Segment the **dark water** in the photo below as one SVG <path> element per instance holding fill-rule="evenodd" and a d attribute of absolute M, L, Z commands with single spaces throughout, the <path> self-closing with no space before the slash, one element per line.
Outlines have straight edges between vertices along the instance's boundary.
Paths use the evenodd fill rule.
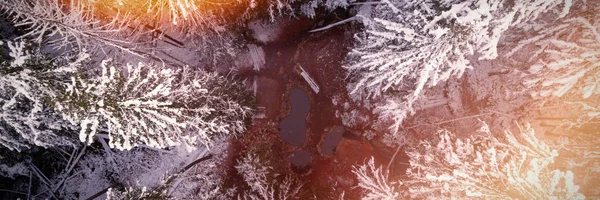
<path fill-rule="evenodd" d="M 287 116 L 280 122 L 279 127 L 280 135 L 285 142 L 291 145 L 296 146 L 301 146 L 305 142 L 306 138 L 306 118 L 310 110 L 310 103 L 308 95 L 305 91 L 301 89 L 296 88 L 291 91 L 290 97 L 291 111 L 289 115 Z"/>
<path fill-rule="evenodd" d="M 293 169 L 300 170 L 305 170 L 305 169 L 310 167 L 309 165 L 311 161 L 311 156 L 309 152 L 307 151 L 296 151 L 290 159 L 290 162 L 293 168 Z"/>
<path fill-rule="evenodd" d="M 333 156 L 336 147 L 340 141 L 345 132 L 345 130 L 341 127 L 336 127 L 328 133 L 326 137 L 325 136 L 324 141 L 321 146 L 321 152 L 326 155 Z"/>

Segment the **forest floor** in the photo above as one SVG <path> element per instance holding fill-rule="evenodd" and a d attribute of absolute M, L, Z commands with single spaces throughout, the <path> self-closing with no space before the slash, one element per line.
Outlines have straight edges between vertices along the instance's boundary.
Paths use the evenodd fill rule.
<path fill-rule="evenodd" d="M 270 148 L 285 171 L 279 173 L 294 174 L 304 183 L 300 198 L 304 199 L 311 198 L 324 199 L 337 198 L 343 194 L 346 198 L 355 199 L 360 197 L 359 189 L 355 187 L 357 183 L 352 172 L 352 166 L 362 164 L 374 155 L 379 163 L 386 163 L 390 159 L 380 155 L 373 145 L 363 138 L 352 134 L 346 134 L 339 143 L 332 157 L 321 153 L 321 145 L 327 133 L 334 128 L 343 125 L 342 120 L 336 116 L 336 111 L 342 110 L 344 106 L 341 102 L 353 102 L 347 97 L 346 87 L 347 83 L 345 70 L 341 66 L 347 52 L 356 27 L 349 25 L 336 27 L 326 31 L 308 34 L 307 31 L 313 29 L 318 23 L 311 20 L 296 20 L 291 23 L 286 23 L 277 40 L 261 45 L 265 53 L 266 66 L 260 72 L 245 72 L 241 74 L 250 80 L 255 77 L 257 81 L 257 91 L 256 102 L 258 107 L 265 107 L 265 118 L 259 119 L 254 119 L 252 124 L 240 138 L 232 139 L 232 150 L 228 163 L 233 165 L 247 149 L 260 143 L 268 143 Z M 307 91 L 311 104 L 310 112 L 307 117 L 307 138 L 302 146 L 293 146 L 286 143 L 282 140 L 277 129 L 279 122 L 290 113 L 289 94 L 295 87 Z M 294 152 L 305 151 L 310 152 L 311 160 L 308 167 L 298 169 L 292 166 L 289 161 Z M 314 92 L 300 74 L 297 65 L 302 66 L 321 88 L 318 94 Z M 229 171 L 229 180 L 242 181 L 235 171 Z M 351 130 L 352 133 L 361 130 Z M 234 170 L 230 165 L 230 170 Z"/>

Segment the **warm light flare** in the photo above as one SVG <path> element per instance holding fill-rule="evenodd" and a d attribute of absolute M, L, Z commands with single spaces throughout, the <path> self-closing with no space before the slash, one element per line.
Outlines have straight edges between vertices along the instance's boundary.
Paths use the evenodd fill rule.
<path fill-rule="evenodd" d="M 238 9 L 236 7 L 245 7 L 250 2 L 242 1 L 231 1 L 227 0 L 221 1 L 193 0 L 110 0 L 94 1 L 88 1 L 93 4 L 94 9 L 108 16 L 114 16 L 126 14 L 137 20 L 147 23 L 151 22 L 161 24 L 169 23 L 176 26 L 199 25 L 213 23 L 218 20 L 222 19 L 223 15 L 227 15 L 225 11 Z"/>

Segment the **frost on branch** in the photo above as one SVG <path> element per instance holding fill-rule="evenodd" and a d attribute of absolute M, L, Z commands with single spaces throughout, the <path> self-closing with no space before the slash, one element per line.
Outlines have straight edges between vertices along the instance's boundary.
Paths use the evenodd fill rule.
<path fill-rule="evenodd" d="M 29 50 L 30 48 L 25 41 L 16 41 L 0 42 L 8 47 L 8 60 L 1 60 L 0 65 L 0 145 L 9 149 L 20 151 L 35 146 L 45 147 L 60 146 L 74 146 L 74 139 L 70 136 L 74 129 L 69 123 L 53 112 L 47 101 L 59 95 L 57 88 L 62 87 L 63 80 L 77 63 L 71 63 L 61 68 L 60 58 L 53 60 L 47 58 L 39 52 Z"/>
<path fill-rule="evenodd" d="M 310 18 L 314 18 L 316 15 L 316 9 L 320 7 L 323 7 L 329 11 L 333 11 L 336 9 L 340 8 L 345 9 L 351 4 L 348 3 L 353 2 L 355 2 L 355 0 L 310 0 L 302 3 L 300 7 L 300 13 Z"/>
<path fill-rule="evenodd" d="M 287 176 L 280 180 L 277 179 L 277 175 L 274 171 L 270 163 L 261 158 L 254 153 L 248 153 L 242 157 L 242 158 L 235 167 L 238 172 L 243 178 L 250 190 L 244 193 L 239 199 L 247 199 L 280 200 L 291 199 L 295 198 L 302 186 L 297 180 L 289 176 Z"/>
<path fill-rule="evenodd" d="M 104 129 L 108 134 L 110 147 L 121 149 L 130 149 L 142 143 L 151 147 L 162 148 L 183 144 L 189 148 L 195 148 L 200 143 L 210 147 L 215 136 L 229 136 L 238 134 L 245 130 L 245 120 L 251 115 L 250 101 L 244 97 L 245 93 L 241 87 L 230 80 L 215 73 L 211 73 L 186 67 L 177 70 L 141 63 L 137 65 L 127 65 L 124 69 L 114 65 L 110 60 L 106 60 L 101 63 L 102 72 L 100 76 L 91 78 L 75 77 L 71 78 L 71 84 L 65 93 L 64 97 L 57 102 L 57 108 L 69 119 L 80 126 L 80 140 L 91 142 L 94 134 Z"/>
<path fill-rule="evenodd" d="M 391 200 L 398 199 L 402 196 L 399 193 L 399 187 L 393 185 L 396 183 L 391 183 L 388 178 L 388 172 L 380 167 L 376 167 L 374 163 L 374 158 L 371 158 L 368 163 L 353 168 L 352 172 L 356 175 L 359 182 L 358 186 L 369 192 L 361 199 L 366 200 Z"/>
<path fill-rule="evenodd" d="M 557 150 L 552 150 L 544 143 L 536 139 L 533 130 L 529 127 L 520 128 L 521 132 L 517 134 L 507 131 L 498 138 L 492 137 L 486 124 L 479 133 L 471 136 L 465 140 L 458 139 L 450 132 L 443 130 L 438 132 L 439 138 L 432 142 L 424 141 L 406 153 L 410 158 L 410 167 L 407 173 L 410 180 L 404 183 L 408 186 L 411 198 L 439 198 L 443 199 L 456 198 L 504 199 L 508 198 L 529 199 L 584 199 L 583 195 L 578 192 L 579 186 L 574 185 L 572 171 L 551 170 L 551 165 L 558 156 Z"/>
<path fill-rule="evenodd" d="M 86 49 L 92 52 L 100 52 L 109 47 L 135 54 L 132 50 L 134 49 L 134 45 L 128 40 L 121 40 L 120 33 L 127 30 L 127 21 L 118 21 L 118 16 L 111 17 L 112 21 L 102 22 L 96 18 L 97 13 L 83 1 L 70 1 L 48 0 L 33 1 L 21 0 L 5 0 L 0 2 L 0 11 L 10 16 L 15 26 L 24 28 L 27 32 L 19 38 L 33 38 L 32 41 L 38 44 L 50 44 L 52 48 L 65 50 L 74 48 L 82 52 Z"/>
<path fill-rule="evenodd" d="M 171 199 L 162 188 L 154 188 L 150 189 L 145 187 L 128 187 L 121 191 L 114 188 L 109 188 L 106 194 L 106 200 L 112 200 L 135 199 Z"/>
<path fill-rule="evenodd" d="M 534 46 L 539 47 L 534 53 L 530 61 L 534 63 L 529 70 L 532 75 L 529 80 L 524 81 L 526 85 L 533 89 L 532 96 L 537 97 L 550 97 L 548 96 L 561 97 L 567 95 L 576 95 L 584 99 L 600 94 L 600 22 L 596 19 L 600 18 L 600 3 L 596 2 L 590 2 L 587 9 L 580 8 L 573 16 L 548 25 L 550 27 L 543 29 L 511 51 L 511 55 L 518 52 L 522 52 L 524 46 Z"/>
<path fill-rule="evenodd" d="M 413 103 L 418 99 L 425 88 L 431 87 L 454 76 L 460 77 L 466 69 L 472 68 L 469 60 L 473 58 L 486 59 L 494 59 L 498 55 L 496 47 L 502 34 L 511 27 L 536 18 L 542 13 L 556 8 L 563 2 L 558 0 L 539 2 L 526 1 L 508 2 L 495 0 L 446 1 L 433 3 L 428 1 L 405 2 L 401 0 L 383 1 L 374 7 L 374 11 L 357 16 L 362 20 L 366 30 L 355 35 L 356 43 L 348 58 L 349 62 L 345 67 L 349 72 L 353 82 L 347 86 L 353 99 L 394 99 L 387 102 L 380 102 L 375 110 L 383 119 L 391 119 L 395 123 L 389 128 L 396 132 L 407 115 L 414 112 Z"/>

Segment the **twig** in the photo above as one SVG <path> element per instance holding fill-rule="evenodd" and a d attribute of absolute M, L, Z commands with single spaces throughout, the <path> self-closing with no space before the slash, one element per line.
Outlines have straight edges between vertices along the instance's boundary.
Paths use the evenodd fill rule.
<path fill-rule="evenodd" d="M 87 145 L 84 145 L 81 151 L 80 150 L 76 157 L 75 154 L 75 150 L 73 153 L 71 157 L 67 166 L 67 170 L 64 173 L 65 178 L 58 183 L 53 190 L 53 194 L 55 192 L 62 187 L 62 186 L 70 176 L 67 175 L 73 170 L 73 169 L 77 163 L 85 153 L 85 152 Z M 74 159 L 72 158 L 75 157 Z"/>
<path fill-rule="evenodd" d="M 28 189 L 27 198 L 28 200 L 32 198 L 30 198 L 31 193 L 32 177 L 32 173 L 33 172 L 29 171 L 29 180 Z"/>
<path fill-rule="evenodd" d="M 37 199 L 35 198 L 41 195 L 44 194 L 49 191 L 47 188 L 46 189 L 39 193 L 34 195 L 33 196 L 31 199 Z"/>
<path fill-rule="evenodd" d="M 33 163 L 29 163 L 30 167 L 31 168 L 32 168 L 36 175 L 47 189 L 50 193 L 54 199 L 59 199 L 54 193 L 52 189 L 52 187 L 47 178 Z"/>
<path fill-rule="evenodd" d="M 371 2 L 359 2 L 351 3 L 348 5 L 373 5 L 384 4 L 384 2 L 378 1 L 375 1 Z"/>
<path fill-rule="evenodd" d="M 16 194 L 27 195 L 29 195 L 25 193 L 12 190 L 0 189 L 0 191 L 5 192 L 15 193 Z"/>
<path fill-rule="evenodd" d="M 317 32 L 329 29 L 330 28 L 343 24 L 348 22 L 353 21 L 358 18 L 355 16 L 354 16 L 335 23 L 330 24 L 326 26 L 319 28 L 308 31 L 310 33 Z"/>
<path fill-rule="evenodd" d="M 205 156 L 194 161 L 187 165 L 172 176 L 165 182 L 165 185 L 167 185 L 171 183 L 174 179 L 175 178 L 179 175 L 193 167 L 195 165 L 199 163 L 207 160 L 212 158 L 212 154 L 208 154 L 210 155 Z"/>
<path fill-rule="evenodd" d="M 434 125 L 439 125 L 451 122 L 467 119 L 479 117 L 492 114 L 500 114 L 498 113 L 488 112 L 490 113 L 484 113 L 468 116 L 452 119 L 442 121 L 434 123 L 428 124 L 420 124 L 405 128 L 406 129 L 412 129 L 418 127 L 418 126 L 429 125 L 433 126 Z"/>
<path fill-rule="evenodd" d="M 172 37 L 167 34 L 166 34 L 157 28 L 154 27 L 149 25 L 150 24 L 145 24 L 145 27 L 151 29 L 151 30 L 159 35 L 163 36 L 168 39 L 172 41 L 177 44 L 178 45 L 176 45 L 171 44 L 174 46 L 182 48 L 184 45 L 185 47 L 184 43 L 181 42 Z"/>
<path fill-rule="evenodd" d="M 110 148 L 104 140 L 105 137 L 98 135 L 97 138 L 100 142 L 102 144 L 103 148 L 108 156 L 109 156 L 109 161 L 111 161 L 112 166 L 115 170 L 118 168 L 116 163 L 116 159 L 114 158 L 118 158 L 122 160 L 129 161 L 130 161 L 135 164 L 148 171 L 150 171 L 152 170 L 148 167 L 143 165 L 138 162 L 131 160 L 126 159 L 118 155 L 114 154 Z"/>
<path fill-rule="evenodd" d="M 394 160 L 399 151 L 402 146 L 403 145 L 398 145 L 398 146 L 395 152 L 389 162 L 386 168 L 386 171 L 389 171 L 389 168 L 392 163 Z"/>
<path fill-rule="evenodd" d="M 98 137 L 98 139 L 100 142 L 108 157 L 108 159 L 110 163 L 114 170 L 116 170 L 117 169 L 116 162 L 112 154 L 112 152 L 108 145 L 106 143 L 103 138 Z"/>

